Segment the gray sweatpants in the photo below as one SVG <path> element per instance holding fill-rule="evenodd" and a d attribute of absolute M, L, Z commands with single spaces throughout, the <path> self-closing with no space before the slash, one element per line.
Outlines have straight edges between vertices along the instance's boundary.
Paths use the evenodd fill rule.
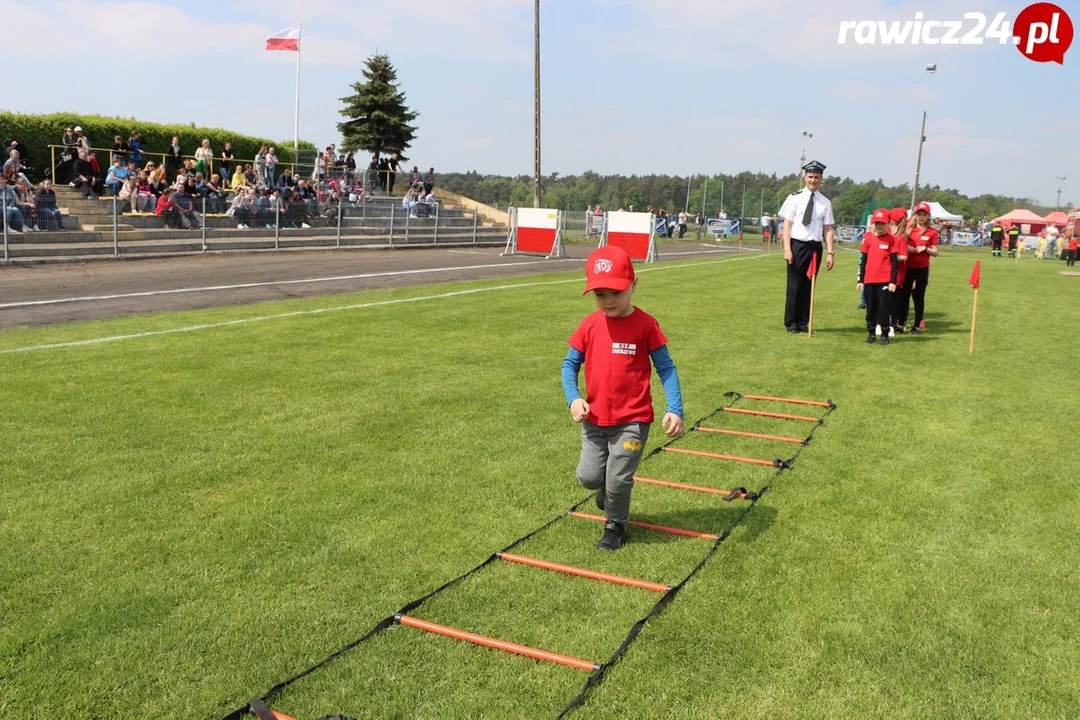
<path fill-rule="evenodd" d="M 624 525 L 628 522 L 633 478 L 642 456 L 651 424 L 640 422 L 605 427 L 594 425 L 586 421 L 582 425 L 582 451 L 576 473 L 580 483 L 587 489 L 595 490 L 603 486 L 606 492 L 605 513 L 607 519 Z"/>

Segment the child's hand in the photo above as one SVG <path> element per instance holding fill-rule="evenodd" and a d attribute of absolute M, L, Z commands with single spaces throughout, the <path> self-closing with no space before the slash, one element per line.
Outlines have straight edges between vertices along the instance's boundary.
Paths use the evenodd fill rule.
<path fill-rule="evenodd" d="M 858 292 L 862 292 L 864 288 L 864 284 L 862 283 L 857 283 L 857 284 L 856 288 Z"/>
<path fill-rule="evenodd" d="M 674 413 L 668 412 L 664 415 L 662 422 L 662 426 L 665 430 L 665 434 L 669 437 L 675 437 L 681 435 L 684 430 L 684 426 L 683 419 Z"/>
<path fill-rule="evenodd" d="M 590 412 L 589 404 L 583 398 L 578 398 L 572 402 L 569 408 L 573 419 L 576 423 L 580 423 L 587 419 Z"/>
<path fill-rule="evenodd" d="M 897 287 L 896 283 L 889 283 L 888 287 L 888 291 L 891 293 L 895 293 Z"/>

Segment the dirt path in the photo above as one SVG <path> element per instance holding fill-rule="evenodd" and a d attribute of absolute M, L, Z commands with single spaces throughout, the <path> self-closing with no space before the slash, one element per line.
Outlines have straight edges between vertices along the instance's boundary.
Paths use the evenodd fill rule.
<path fill-rule="evenodd" d="M 270 300 L 354 292 L 366 289 L 515 276 L 579 268 L 593 245 L 572 245 L 568 247 L 569 259 L 547 260 L 541 257 L 500 256 L 502 248 L 319 251 L 201 255 L 188 257 L 0 267 L 0 329 L 24 326 L 38 326 L 134 314 L 246 304 Z M 711 246 L 701 243 L 665 243 L 660 249 L 661 262 L 700 257 L 736 254 L 738 248 Z"/>

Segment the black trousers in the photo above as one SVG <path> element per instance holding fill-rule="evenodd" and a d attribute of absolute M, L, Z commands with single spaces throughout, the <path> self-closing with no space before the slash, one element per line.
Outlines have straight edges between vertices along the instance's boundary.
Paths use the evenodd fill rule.
<path fill-rule="evenodd" d="M 1075 266 L 1075 263 L 1077 255 L 1077 250 L 1070 249 L 1066 251 L 1067 266 Z"/>
<path fill-rule="evenodd" d="M 787 281 L 784 323 L 788 329 L 794 328 L 805 331 L 808 327 L 811 292 L 811 280 L 806 276 L 812 259 L 816 255 L 818 268 L 822 268 L 822 242 L 806 242 L 792 239 L 793 262 L 787 266 Z"/>
<path fill-rule="evenodd" d="M 883 334 L 887 334 L 891 318 L 891 308 L 893 304 L 893 293 L 889 292 L 887 283 L 866 283 L 864 287 L 866 298 L 866 324 L 868 333 L 874 336 L 877 326 L 881 326 Z"/>
<path fill-rule="evenodd" d="M 915 312 L 914 325 L 917 326 L 924 319 L 925 297 L 929 273 L 929 268 L 907 268 L 903 286 L 897 290 L 896 315 L 896 324 L 904 327 L 907 321 L 910 303 L 914 300 Z"/>

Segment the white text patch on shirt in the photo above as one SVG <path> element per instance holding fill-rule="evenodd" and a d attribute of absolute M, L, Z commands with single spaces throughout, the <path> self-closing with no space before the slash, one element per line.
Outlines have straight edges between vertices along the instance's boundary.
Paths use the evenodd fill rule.
<path fill-rule="evenodd" d="M 636 344 L 628 343 L 612 343 L 612 354 L 636 355 Z"/>

